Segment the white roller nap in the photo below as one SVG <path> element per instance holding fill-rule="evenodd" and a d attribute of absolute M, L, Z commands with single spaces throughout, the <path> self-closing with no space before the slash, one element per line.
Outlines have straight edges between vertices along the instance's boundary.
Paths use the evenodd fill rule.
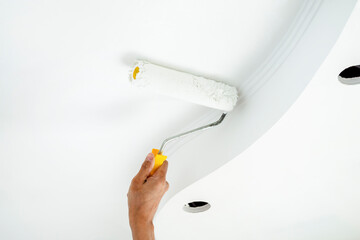
<path fill-rule="evenodd" d="M 145 89 L 155 93 L 172 97 L 187 101 L 228 112 L 232 110 L 236 104 L 238 97 L 236 88 L 223 83 L 186 73 L 167 68 L 144 61 L 137 61 L 130 74 L 130 80 L 133 86 Z"/>

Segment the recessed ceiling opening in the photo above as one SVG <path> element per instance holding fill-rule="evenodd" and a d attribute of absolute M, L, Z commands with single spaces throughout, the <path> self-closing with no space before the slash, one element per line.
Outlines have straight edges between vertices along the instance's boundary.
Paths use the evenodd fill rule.
<path fill-rule="evenodd" d="M 339 74 L 338 78 L 341 83 L 349 85 L 358 84 L 360 83 L 360 65 L 355 65 L 357 66 L 352 66 L 345 69 Z"/>
<path fill-rule="evenodd" d="M 188 203 L 183 206 L 183 210 L 190 213 L 198 213 L 206 211 L 209 209 L 210 209 L 211 205 L 207 202 L 201 201 L 193 201 Z"/>

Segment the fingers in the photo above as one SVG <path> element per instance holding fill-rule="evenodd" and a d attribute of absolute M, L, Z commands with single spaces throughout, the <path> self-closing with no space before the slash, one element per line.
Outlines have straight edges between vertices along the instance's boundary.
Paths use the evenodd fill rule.
<path fill-rule="evenodd" d="M 151 153 L 149 153 L 146 158 L 141 167 L 138 173 L 135 177 L 134 179 L 142 183 L 150 176 L 150 173 L 153 167 L 155 162 L 154 159 L 154 155 Z"/>
<path fill-rule="evenodd" d="M 161 178 L 165 179 L 166 177 L 167 172 L 168 168 L 168 162 L 166 159 L 161 166 L 157 169 L 153 175 L 153 177 L 160 178 Z"/>

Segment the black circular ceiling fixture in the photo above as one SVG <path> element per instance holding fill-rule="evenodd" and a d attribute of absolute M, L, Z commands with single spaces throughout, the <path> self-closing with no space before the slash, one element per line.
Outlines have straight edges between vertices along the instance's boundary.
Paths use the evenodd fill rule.
<path fill-rule="evenodd" d="M 360 84 L 360 65 L 355 65 L 345 69 L 339 74 L 338 78 L 341 83 L 349 85 L 358 84 Z"/>
<path fill-rule="evenodd" d="M 210 209 L 211 205 L 207 202 L 203 201 L 193 201 L 188 203 L 183 206 L 183 210 L 190 213 L 198 213 L 206 211 L 209 209 Z"/>

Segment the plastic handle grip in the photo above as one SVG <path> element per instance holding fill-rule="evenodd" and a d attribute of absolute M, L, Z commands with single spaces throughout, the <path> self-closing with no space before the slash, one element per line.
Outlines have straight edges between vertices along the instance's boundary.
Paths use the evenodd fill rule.
<path fill-rule="evenodd" d="M 152 153 L 154 154 L 155 162 L 154 166 L 150 174 L 151 175 L 153 175 L 155 172 L 163 163 L 167 158 L 167 156 L 160 154 L 159 155 L 159 150 L 157 149 L 152 149 Z"/>

